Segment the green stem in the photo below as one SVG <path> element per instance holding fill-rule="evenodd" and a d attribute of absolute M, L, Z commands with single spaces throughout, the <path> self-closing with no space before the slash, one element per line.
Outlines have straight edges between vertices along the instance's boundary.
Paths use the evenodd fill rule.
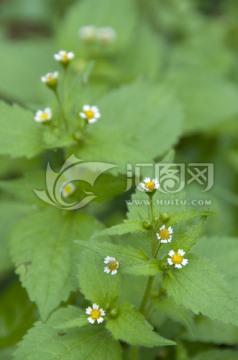
<path fill-rule="evenodd" d="M 59 110 L 60 109 L 63 121 L 63 123 L 66 131 L 68 129 L 68 125 L 66 119 L 63 107 L 61 101 L 60 96 L 59 98 L 59 94 L 56 88 L 54 91 L 55 97 L 56 95 L 57 102 L 59 106 Z"/>
<path fill-rule="evenodd" d="M 150 295 L 153 283 L 154 277 L 152 277 L 150 276 L 147 282 L 146 290 L 145 291 L 140 308 L 140 312 L 145 315 L 147 305 Z"/>
<path fill-rule="evenodd" d="M 130 349 L 130 360 L 138 360 L 138 356 L 139 354 L 138 350 L 139 350 L 138 346 L 131 346 Z"/>
<path fill-rule="evenodd" d="M 159 252 L 161 246 L 161 242 L 159 242 L 159 243 L 153 257 L 154 258 L 156 259 Z"/>
<path fill-rule="evenodd" d="M 152 225 L 153 223 L 155 218 L 154 211 L 153 196 L 154 195 L 149 194 L 150 200 L 150 205 L 151 219 Z"/>

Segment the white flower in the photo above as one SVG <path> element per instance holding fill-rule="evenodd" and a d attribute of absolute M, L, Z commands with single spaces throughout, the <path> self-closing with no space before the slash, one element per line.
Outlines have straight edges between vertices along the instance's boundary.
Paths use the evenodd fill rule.
<path fill-rule="evenodd" d="M 168 228 L 164 227 L 166 226 L 164 224 L 161 228 L 160 226 L 159 233 L 156 233 L 156 235 L 158 239 L 162 243 L 168 243 L 172 241 L 172 238 L 173 230 L 171 226 Z"/>
<path fill-rule="evenodd" d="M 99 27 L 97 31 L 97 38 L 100 42 L 105 44 L 112 43 L 114 41 L 115 41 L 117 34 L 116 36 L 116 31 L 111 27 Z"/>
<path fill-rule="evenodd" d="M 46 75 L 41 77 L 41 80 L 43 84 L 44 82 L 47 86 L 52 87 L 56 86 L 58 79 L 58 72 L 56 71 L 52 73 L 47 73 Z"/>
<path fill-rule="evenodd" d="M 94 324 L 96 320 L 97 322 L 98 323 L 102 323 L 104 321 L 103 316 L 105 316 L 106 315 L 104 310 L 99 308 L 99 305 L 95 304 L 93 304 L 92 307 L 90 307 L 86 308 L 86 311 L 85 311 L 87 315 L 91 315 L 88 318 L 89 323 Z"/>
<path fill-rule="evenodd" d="M 82 40 L 87 41 L 95 41 L 97 38 L 97 27 L 93 25 L 87 25 L 89 26 L 84 26 L 79 29 L 79 35 Z"/>
<path fill-rule="evenodd" d="M 36 122 L 42 123 L 50 121 L 52 117 L 52 112 L 50 108 L 46 108 L 43 110 L 38 110 L 36 113 L 34 118 Z"/>
<path fill-rule="evenodd" d="M 97 106 L 93 106 L 85 105 L 83 107 L 83 112 L 81 112 L 79 113 L 81 117 L 82 118 L 86 119 L 89 123 L 95 123 L 101 116 L 101 115 Z"/>
<path fill-rule="evenodd" d="M 152 192 L 158 189 L 160 185 L 159 184 L 158 179 L 154 179 L 152 180 L 148 177 L 147 176 L 144 180 L 144 182 L 139 184 L 139 185 L 144 191 L 148 192 Z"/>
<path fill-rule="evenodd" d="M 70 196 L 76 189 L 75 185 L 71 182 L 67 182 L 69 183 L 65 183 L 62 188 L 61 190 L 62 194 L 63 197 L 66 198 Z"/>
<path fill-rule="evenodd" d="M 177 268 L 180 269 L 183 267 L 181 266 L 186 266 L 188 263 L 188 259 L 186 259 L 184 258 L 185 252 L 183 250 L 179 249 L 176 253 L 174 250 L 170 250 L 168 254 L 171 257 L 166 259 L 169 265 L 174 265 L 176 269 Z"/>
<path fill-rule="evenodd" d="M 75 56 L 73 52 L 66 52 L 65 50 L 61 50 L 56 54 L 54 54 L 54 59 L 64 65 L 68 65 L 68 64 L 74 57 Z"/>
<path fill-rule="evenodd" d="M 104 268 L 104 272 L 109 273 L 107 274 L 115 275 L 117 272 L 119 267 L 119 263 L 116 259 L 116 258 L 108 256 L 104 259 L 104 264 L 106 264 L 106 266 Z"/>

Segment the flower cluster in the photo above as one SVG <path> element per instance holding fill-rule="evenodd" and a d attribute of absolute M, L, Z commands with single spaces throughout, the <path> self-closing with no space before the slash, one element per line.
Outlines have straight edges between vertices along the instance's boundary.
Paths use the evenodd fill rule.
<path fill-rule="evenodd" d="M 104 272 L 108 273 L 109 274 L 113 275 L 117 274 L 118 269 L 119 267 L 119 263 L 116 259 L 116 258 L 108 256 L 104 259 L 104 263 L 106 266 L 104 268 Z"/>
<path fill-rule="evenodd" d="M 80 117 L 86 120 L 86 122 L 91 123 L 95 123 L 101 116 L 101 115 L 97 106 L 84 105 L 83 107 L 83 111 L 79 113 Z"/>
<path fill-rule="evenodd" d="M 79 34 L 80 38 L 86 42 L 97 42 L 103 44 L 109 44 L 115 41 L 117 34 L 116 36 L 116 31 L 111 27 L 97 27 L 93 25 L 87 25 L 89 26 L 84 26 L 79 29 Z"/>
<path fill-rule="evenodd" d="M 103 317 L 106 315 L 104 310 L 97 305 L 98 304 L 93 304 L 92 307 L 87 307 L 85 313 L 90 316 L 88 318 L 89 323 L 93 324 L 97 321 L 98 324 L 102 323 L 104 321 Z"/>
<path fill-rule="evenodd" d="M 154 178 L 156 179 L 150 179 L 150 177 L 146 177 L 143 182 L 139 184 L 139 187 L 145 191 L 146 192 L 153 192 L 157 190 L 160 186 L 159 181 L 158 183 L 158 179 Z"/>
<path fill-rule="evenodd" d="M 183 267 L 181 266 L 186 266 L 188 263 L 188 259 L 186 259 L 184 258 L 185 252 L 183 250 L 179 249 L 176 253 L 174 250 L 170 250 L 168 254 L 169 256 L 169 258 L 167 260 L 168 264 L 172 266 L 173 264 L 175 268 L 181 269 Z"/>
<path fill-rule="evenodd" d="M 68 66 L 68 65 L 72 59 L 74 59 L 75 56 L 73 52 L 66 52 L 65 50 L 61 50 L 56 54 L 54 54 L 54 59 L 64 66 Z"/>
<path fill-rule="evenodd" d="M 52 116 L 52 112 L 50 108 L 46 108 L 43 110 L 38 110 L 36 113 L 34 118 L 36 122 L 43 123 L 45 123 L 51 120 Z"/>
<path fill-rule="evenodd" d="M 61 191 L 62 195 L 64 198 L 68 198 L 69 196 L 75 192 L 76 188 L 74 184 L 71 182 L 67 182 L 69 183 L 65 183 L 62 187 Z"/>

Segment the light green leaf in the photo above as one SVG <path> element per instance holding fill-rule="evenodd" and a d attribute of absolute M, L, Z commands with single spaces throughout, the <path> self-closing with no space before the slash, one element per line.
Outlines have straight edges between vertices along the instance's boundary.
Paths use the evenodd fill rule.
<path fill-rule="evenodd" d="M 223 123 L 238 115 L 238 105 L 237 101 L 238 93 L 237 87 L 231 82 L 219 76 L 209 73 L 209 71 L 197 72 L 195 67 L 190 69 L 180 70 L 170 74 L 169 84 L 174 86 L 177 90 L 178 98 L 184 103 L 185 111 L 185 123 L 184 128 L 186 132 L 202 131 L 206 131 Z"/>
<path fill-rule="evenodd" d="M 40 77 L 50 71 L 54 70 L 55 66 L 54 60 L 52 55 L 57 49 L 53 40 L 42 39 L 44 40 L 31 39 L 33 40 L 4 41 L 1 38 L 0 50 L 2 55 L 0 59 L 0 79 L 1 77 L 0 91 L 8 98 L 20 102 L 27 102 L 35 104 L 46 102 L 53 98 L 49 90 L 40 82 Z M 15 119 L 15 127 L 17 124 L 19 119 Z M 17 138 L 16 142 L 19 142 L 21 138 Z M 14 5 L 9 3 L 12 9 Z M 16 58 L 17 60 L 17 67 L 16 64 Z"/>
<path fill-rule="evenodd" d="M 153 327 L 146 321 L 144 317 L 133 305 L 126 303 L 120 305 L 118 316 L 114 319 L 108 320 L 106 325 L 107 329 L 111 332 L 114 338 L 120 340 L 124 341 L 132 345 L 141 345 L 146 347 L 161 346 L 172 345 L 176 345 L 173 341 L 163 338 L 155 332 L 153 331 Z"/>
<path fill-rule="evenodd" d="M 103 259 L 107 256 L 112 256 L 116 258 L 120 263 L 120 267 L 119 271 L 123 273 L 133 274 L 139 276 L 146 276 L 148 275 L 153 276 L 157 274 L 161 271 L 157 260 L 151 260 L 146 254 L 143 250 L 134 248 L 129 246 L 124 246 L 103 242 L 105 243 L 98 243 L 78 241 L 76 243 L 94 252 L 101 254 Z"/>
<path fill-rule="evenodd" d="M 153 304 L 155 308 L 159 314 L 164 314 L 168 317 L 176 322 L 178 322 L 183 325 L 193 333 L 194 325 L 193 318 L 193 314 L 182 306 L 177 304 L 172 298 L 165 297 L 161 299 L 159 299 L 155 297 L 156 298 L 152 298 Z M 153 316 L 152 318 L 152 323 L 153 321 Z"/>
<path fill-rule="evenodd" d="M 216 214 L 215 213 L 211 211 L 205 210 L 199 210 L 195 209 L 197 210 L 182 211 L 177 213 L 173 213 L 171 217 L 169 219 L 168 224 L 171 225 L 177 224 L 179 222 L 187 221 L 195 218 L 202 217 L 212 216 Z"/>
<path fill-rule="evenodd" d="M 238 327 L 233 325 L 223 323 L 218 321 L 212 320 L 206 317 L 202 316 L 198 316 L 194 322 L 193 331 L 189 331 L 185 332 L 181 335 L 183 339 L 195 342 L 201 342 L 218 344 L 237 345 L 238 343 Z"/>
<path fill-rule="evenodd" d="M 224 280 L 213 265 L 206 260 L 190 256 L 188 264 L 184 269 L 176 269 L 168 272 L 165 278 L 165 285 L 168 295 L 171 296 L 178 305 L 182 305 L 196 314 L 200 313 L 213 319 L 221 321 L 227 324 L 231 324 L 238 325 L 238 322 L 236 314 L 238 301 L 233 291 L 229 288 Z"/>
<path fill-rule="evenodd" d="M 121 352 L 119 343 L 114 340 L 102 326 L 90 325 L 81 329 L 69 329 L 66 331 L 62 331 L 55 329 L 56 324 L 63 322 L 72 317 L 78 314 L 78 309 L 72 307 L 65 309 L 61 309 L 55 312 L 47 323 L 45 324 L 38 322 L 34 326 L 23 339 L 19 345 L 14 357 L 17 360 L 72 360 L 121 360 Z"/>
<path fill-rule="evenodd" d="M 204 257 L 216 265 L 218 269 L 233 288 L 233 291 L 236 291 L 238 283 L 238 272 L 237 268 L 238 258 L 238 237 L 218 236 L 214 236 L 212 237 L 204 237 L 200 239 L 200 240 L 193 249 L 194 253 Z"/>
<path fill-rule="evenodd" d="M 118 297 L 119 293 L 119 277 L 115 275 L 107 274 L 104 271 L 104 257 L 92 252 L 92 251 L 87 250 L 81 253 L 80 267 L 78 273 L 79 286 L 81 291 L 87 299 L 91 301 L 92 303 L 96 303 L 103 307 L 104 306 L 111 303 Z M 106 253 L 105 257 L 108 255 Z"/>
<path fill-rule="evenodd" d="M 30 111 L 20 107 L 17 105 L 11 106 L 1 102 L 0 105 L 0 125 L 1 129 L 0 138 L 0 154 L 7 154 L 13 157 L 19 157 L 24 156 L 30 158 L 41 152 L 43 150 L 42 133 L 42 129 L 34 120 L 34 114 Z"/>
<path fill-rule="evenodd" d="M 162 155 L 172 147 L 177 141 L 181 131 L 183 115 L 181 106 L 174 95 L 172 88 L 156 85 L 148 81 L 137 81 L 131 84 L 125 85 L 107 94 L 100 99 L 98 103 L 102 114 L 102 121 L 108 125 L 115 125 L 120 124 L 120 128 L 123 133 L 121 141 L 125 142 L 125 139 L 131 140 L 131 144 L 138 138 L 141 147 L 138 156 L 138 163 L 143 162 L 143 152 L 149 153 L 151 158 Z M 124 159 L 128 162 L 130 161 L 129 157 Z"/>
<path fill-rule="evenodd" d="M 70 306 L 66 308 L 68 309 L 60 309 L 55 312 L 50 319 L 50 323 L 55 329 L 64 330 L 82 327 L 89 324 L 89 323 L 87 319 L 88 315 L 86 315 L 84 311 L 76 307 Z"/>
<path fill-rule="evenodd" d="M 19 219 L 27 214 L 32 211 L 31 207 L 14 201 L 1 200 L 0 207 L 0 216 L 1 220 L 0 233 L 0 245 L 1 249 L 0 254 L 0 274 L 5 273 L 13 268 L 13 264 L 10 257 L 8 245 L 9 235 L 10 231 L 15 224 Z"/>
<path fill-rule="evenodd" d="M 51 312 L 59 305 L 61 301 L 67 300 L 69 293 L 77 288 L 77 277 L 76 277 L 79 261 L 79 248 L 76 247 L 73 240 L 79 237 L 86 240 L 90 237 L 92 233 L 102 227 L 99 223 L 89 216 L 74 212 L 66 212 L 52 209 L 48 209 L 43 211 L 36 210 L 30 215 L 23 220 L 15 227 L 12 235 L 10 247 L 13 260 L 16 266 L 16 273 L 19 274 L 21 282 L 28 292 L 30 299 L 36 302 L 42 319 L 46 319 Z"/>
<path fill-rule="evenodd" d="M 229 350 L 216 349 L 214 350 L 210 350 L 202 352 L 193 357 L 192 360 L 227 360 L 237 360 L 238 352 L 234 350 L 235 351 Z"/>
<path fill-rule="evenodd" d="M 147 231 L 143 226 L 143 225 L 142 221 L 138 220 L 126 220 L 121 224 L 115 225 L 109 228 L 103 230 L 95 235 L 96 237 L 111 236 L 115 235 L 116 236 L 122 235 L 130 233 L 142 232 L 146 232 Z"/>

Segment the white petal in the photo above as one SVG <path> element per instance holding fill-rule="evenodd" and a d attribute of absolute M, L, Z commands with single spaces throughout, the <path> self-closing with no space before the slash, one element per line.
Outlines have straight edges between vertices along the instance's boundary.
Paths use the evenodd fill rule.
<path fill-rule="evenodd" d="M 110 273 L 110 269 L 108 267 L 104 267 L 104 272 L 106 273 Z"/>
<path fill-rule="evenodd" d="M 90 315 L 92 310 L 92 309 L 93 308 L 90 307 L 86 308 L 86 312 L 85 310 L 86 314 Z"/>
<path fill-rule="evenodd" d="M 92 324 L 96 323 L 95 322 L 95 320 L 90 317 L 88 317 L 88 321 Z"/>
<path fill-rule="evenodd" d="M 167 258 L 167 263 L 168 261 L 169 265 L 173 265 L 173 263 L 171 258 Z"/>
<path fill-rule="evenodd" d="M 170 250 L 168 254 L 171 258 L 175 253 L 174 250 Z"/>
<path fill-rule="evenodd" d="M 161 239 L 161 243 L 168 243 L 170 241 L 166 240 Z"/>
<path fill-rule="evenodd" d="M 183 259 L 182 264 L 184 266 L 186 266 L 188 263 L 188 259 Z"/>
<path fill-rule="evenodd" d="M 83 108 L 84 111 L 90 110 L 92 108 L 88 105 L 84 105 Z"/>
<path fill-rule="evenodd" d="M 97 122 L 97 119 L 93 118 L 94 119 L 88 119 L 88 123 L 93 123 Z"/>
<path fill-rule="evenodd" d="M 146 177 L 144 180 L 144 182 L 150 182 L 150 180 L 151 182 L 150 177 Z"/>
<path fill-rule="evenodd" d="M 95 304 L 92 305 L 93 309 L 99 309 L 99 305 Z"/>
<path fill-rule="evenodd" d="M 112 271 L 111 274 L 112 275 L 113 275 L 117 274 L 117 270 L 116 269 Z"/>
<path fill-rule="evenodd" d="M 160 231 L 164 229 L 165 229 L 165 225 L 163 225 L 160 229 Z"/>
<path fill-rule="evenodd" d="M 101 317 L 97 319 L 98 324 L 103 322 L 105 320 Z"/>
<path fill-rule="evenodd" d="M 159 233 L 156 233 L 157 239 L 160 240 L 161 239 Z"/>
<path fill-rule="evenodd" d="M 182 265 L 180 264 L 175 264 L 175 268 L 181 269 L 182 267 Z"/>
<path fill-rule="evenodd" d="M 178 255 L 179 254 L 182 256 L 186 253 L 182 250 L 180 248 L 178 251 Z"/>
<path fill-rule="evenodd" d="M 102 309 L 100 309 L 101 316 L 105 316 L 105 311 Z"/>
<path fill-rule="evenodd" d="M 84 113 L 80 112 L 79 114 L 81 117 L 82 118 L 86 118 L 86 115 Z"/>
<path fill-rule="evenodd" d="M 168 228 L 169 234 L 173 234 L 173 230 L 171 226 Z"/>

